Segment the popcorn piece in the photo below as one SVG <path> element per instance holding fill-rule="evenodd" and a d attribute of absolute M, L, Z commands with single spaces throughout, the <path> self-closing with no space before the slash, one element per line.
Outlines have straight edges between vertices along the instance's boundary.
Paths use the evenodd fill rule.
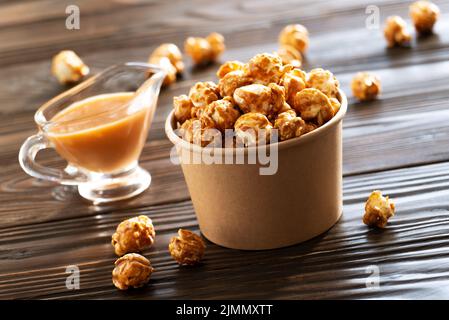
<path fill-rule="evenodd" d="M 219 81 L 218 86 L 219 92 L 222 97 L 228 96 L 232 97 L 236 89 L 250 84 L 253 82 L 252 79 L 245 75 L 245 73 L 241 70 L 236 70 L 228 73 L 222 78 Z"/>
<path fill-rule="evenodd" d="M 123 256 L 115 261 L 115 267 L 112 273 L 112 279 L 113 283 L 118 289 L 122 290 L 126 290 L 130 287 L 137 288 L 144 286 L 150 279 L 151 275 L 154 270 L 151 265 L 149 260 L 141 255 L 133 253 L 131 253 Z"/>
<path fill-rule="evenodd" d="M 194 265 L 199 263 L 204 255 L 204 253 L 206 246 L 204 242 L 201 237 L 194 233 L 188 230 L 180 229 L 178 231 L 178 237 L 173 237 L 169 244 L 169 251 L 171 255 L 176 261 L 179 265 Z"/>
<path fill-rule="evenodd" d="M 292 105 L 294 104 L 294 98 L 297 92 L 301 91 L 301 90 L 305 89 L 306 85 L 305 80 L 306 82 L 306 76 L 305 72 L 299 69 L 294 69 L 284 74 L 281 80 L 281 85 L 284 86 L 286 93 L 286 99 L 289 104 Z"/>
<path fill-rule="evenodd" d="M 305 53 L 308 47 L 309 41 L 308 31 L 303 25 L 299 24 L 291 24 L 293 25 L 288 25 L 280 32 L 279 37 L 279 42 L 281 46 L 287 45 L 291 46 L 303 54 Z"/>
<path fill-rule="evenodd" d="M 139 252 L 149 247 L 154 243 L 155 237 L 155 230 L 151 219 L 143 214 L 137 217 L 131 218 L 120 223 L 117 228 L 115 233 L 112 236 L 111 244 L 114 246 L 115 252 L 119 257 L 126 253 L 133 252 Z"/>
<path fill-rule="evenodd" d="M 193 104 L 190 99 L 187 95 L 179 95 L 181 96 L 176 96 L 173 98 L 174 114 L 177 121 L 182 124 L 183 123 L 187 120 L 191 118 Z"/>
<path fill-rule="evenodd" d="M 240 116 L 240 112 L 235 109 L 231 98 L 228 97 L 221 100 L 217 100 L 209 104 L 201 115 L 200 120 L 210 123 L 212 120 L 212 126 L 218 129 L 223 132 L 227 129 L 232 129 L 236 121 Z"/>
<path fill-rule="evenodd" d="M 243 71 L 245 67 L 245 64 L 239 61 L 227 61 L 227 62 L 221 65 L 216 74 L 219 79 L 223 78 L 225 75 L 233 71 L 240 70 L 242 70 Z"/>
<path fill-rule="evenodd" d="M 222 142 L 222 136 L 220 131 L 214 127 L 215 123 L 209 118 L 203 117 L 201 120 L 196 118 L 189 119 L 184 122 L 179 129 L 179 133 L 182 138 L 190 143 L 198 145 L 202 147 L 211 146 L 221 146 Z"/>
<path fill-rule="evenodd" d="M 334 114 L 334 115 L 340 110 L 341 104 L 339 100 L 335 98 L 330 98 L 329 100 L 331 104 Z"/>
<path fill-rule="evenodd" d="M 210 45 L 212 54 L 212 60 L 216 60 L 225 50 L 226 48 L 224 43 L 225 39 L 224 39 L 223 35 L 219 34 L 220 33 L 213 32 L 206 37 L 206 39 Z"/>
<path fill-rule="evenodd" d="M 237 143 L 246 146 L 250 146 L 258 144 L 259 139 L 264 139 L 266 144 L 269 142 L 272 128 L 272 126 L 270 122 L 266 116 L 260 113 L 252 112 L 243 115 L 238 118 L 234 126 Z"/>
<path fill-rule="evenodd" d="M 437 5 L 431 2 L 427 1 L 418 1 L 410 5 L 410 16 L 418 33 L 422 34 L 426 34 L 431 33 L 434 25 L 439 18 L 440 10 Z"/>
<path fill-rule="evenodd" d="M 159 58 L 164 57 L 168 58 L 170 62 L 176 69 L 177 73 L 182 73 L 184 69 L 183 57 L 181 52 L 178 47 L 174 44 L 170 43 L 165 43 L 156 48 L 152 53 L 149 58 L 149 63 L 153 63 L 150 61 L 155 61 Z"/>
<path fill-rule="evenodd" d="M 387 18 L 386 23 L 384 29 L 384 35 L 389 47 L 398 46 L 402 46 L 406 45 L 410 42 L 411 36 L 407 30 L 407 26 L 405 21 L 401 17 L 397 16 L 391 16 Z"/>
<path fill-rule="evenodd" d="M 163 69 L 166 73 L 163 84 L 165 86 L 167 86 L 175 82 L 176 82 L 177 70 L 172 64 L 169 59 L 169 58 L 165 57 L 157 56 L 149 59 L 148 63 L 157 65 Z"/>
<path fill-rule="evenodd" d="M 288 45 L 282 45 L 284 46 L 280 47 L 276 53 L 281 59 L 283 64 L 286 65 L 290 65 L 296 68 L 297 68 L 301 67 L 302 63 L 302 57 L 301 52 L 296 49 L 292 46 Z"/>
<path fill-rule="evenodd" d="M 197 37 L 191 37 L 187 38 L 184 45 L 184 49 L 186 53 L 190 56 L 195 64 L 205 64 L 214 61 L 224 52 L 225 48 L 224 42 L 224 38 L 221 34 L 217 33 L 212 33 L 205 38 Z"/>
<path fill-rule="evenodd" d="M 255 83 L 267 85 L 270 83 L 278 83 L 280 80 L 284 72 L 284 70 L 281 58 L 277 55 L 274 55 L 266 53 L 255 55 L 248 63 L 247 77 L 248 76 L 253 79 Z"/>
<path fill-rule="evenodd" d="M 296 111 L 300 113 L 301 118 L 305 120 L 316 120 L 318 125 L 320 126 L 328 121 L 333 117 L 334 113 L 331 103 L 328 97 L 319 90 L 314 88 L 308 88 L 301 91 L 296 94 L 295 99 L 294 107 Z"/>
<path fill-rule="evenodd" d="M 297 116 L 294 110 L 290 110 L 279 114 L 274 124 L 274 128 L 279 129 L 279 136 L 281 141 L 290 139 L 296 137 L 298 137 L 307 132 L 306 123 L 301 118 Z"/>
<path fill-rule="evenodd" d="M 323 70 L 322 68 L 317 68 L 310 71 L 308 75 L 307 87 L 312 88 L 318 89 L 330 98 L 333 97 L 335 98 L 338 97 L 338 93 L 339 83 L 335 76 L 331 72 L 327 70 Z"/>
<path fill-rule="evenodd" d="M 209 81 L 205 82 L 198 82 L 190 89 L 189 93 L 189 97 L 195 107 L 192 110 L 192 117 L 199 117 L 204 108 L 212 102 L 218 100 L 220 97 L 218 86 L 214 82 Z"/>
<path fill-rule="evenodd" d="M 77 83 L 84 77 L 89 74 L 89 68 L 80 58 L 75 52 L 68 50 L 64 50 L 55 55 L 52 60 L 51 72 L 58 80 L 62 84 Z"/>
<path fill-rule="evenodd" d="M 359 72 L 353 77 L 351 84 L 351 88 L 354 96 L 361 101 L 372 100 L 376 98 L 381 90 L 380 78 L 373 74 L 366 72 Z"/>
<path fill-rule="evenodd" d="M 363 219 L 363 223 L 369 226 L 374 226 L 380 228 L 385 228 L 389 218 L 394 216 L 395 210 L 395 206 L 393 202 L 388 197 L 382 197 L 381 191 L 377 190 L 372 192 L 367 201 L 365 205 L 365 213 Z"/>
<path fill-rule="evenodd" d="M 256 112 L 267 116 L 270 118 L 274 117 L 284 107 L 285 99 L 285 91 L 283 87 L 279 86 L 274 83 L 270 83 L 268 86 L 257 84 L 253 84 L 241 87 L 235 90 L 233 97 L 236 103 L 244 113 L 251 112 Z"/>

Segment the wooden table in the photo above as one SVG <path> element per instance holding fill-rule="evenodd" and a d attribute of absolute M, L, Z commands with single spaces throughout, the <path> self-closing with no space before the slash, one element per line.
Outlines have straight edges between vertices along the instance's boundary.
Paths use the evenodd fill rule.
<path fill-rule="evenodd" d="M 0 8 L 0 298 L 33 298 L 56 299 L 65 298 L 150 299 L 173 298 L 264 298 L 287 299 L 358 298 L 449 298 L 449 1 L 435 1 L 443 11 L 434 36 L 413 40 L 411 48 L 386 50 L 382 30 L 370 30 L 365 27 L 365 7 L 374 3 L 370 0 L 323 1 L 207 1 L 90 1 L 30 0 L 18 2 L 6 1 Z M 156 116 L 142 158 L 142 163 L 153 175 L 152 187 L 140 197 L 115 205 L 96 207 L 82 200 L 73 189 L 55 186 L 29 177 L 19 167 L 17 156 L 21 143 L 36 130 L 32 115 L 42 103 L 64 90 L 49 73 L 51 57 L 61 49 L 72 49 L 78 52 L 95 73 L 112 64 L 128 61 L 145 61 L 150 52 L 162 42 L 173 42 L 181 46 L 186 36 L 218 31 L 225 35 L 228 48 L 221 60 L 235 59 L 246 61 L 256 53 L 275 51 L 278 32 L 287 24 L 297 22 L 305 24 L 312 35 L 305 69 L 320 66 L 331 69 L 338 76 L 343 90 L 350 94 L 349 82 L 356 71 L 373 70 L 382 78 L 383 94 L 378 101 L 357 104 L 352 98 L 344 124 L 344 216 L 329 232 L 306 243 L 278 250 L 250 252 L 225 249 L 209 243 L 204 264 L 196 268 L 179 268 L 167 253 L 168 240 L 181 227 L 198 231 L 198 226 L 180 167 L 172 164 L 169 159 L 170 144 L 163 130 L 164 120 L 171 108 L 171 97 L 185 92 L 197 80 L 214 80 L 217 65 L 193 70 L 189 61 L 184 78 L 161 93 Z M 111 272 L 115 258 L 110 242 L 111 235 L 119 221 L 138 214 L 148 214 L 153 220 L 158 232 L 156 246 L 144 253 L 157 269 L 149 285 L 143 289 L 120 292 L 111 284 Z M 394 199 L 397 205 L 397 213 L 384 231 L 369 230 L 361 221 L 365 199 L 373 189 L 380 189 Z M 376 1 L 383 21 L 389 15 L 398 14 L 408 19 L 408 1 Z M 81 30 L 65 29 L 65 7 L 76 3 L 81 9 Z M 80 290 L 68 290 L 65 285 L 66 267 L 77 265 L 81 273 Z M 377 266 L 380 273 L 380 288 L 366 286 L 367 278 Z M 53 152 L 39 157 L 45 165 L 56 165 L 61 162 Z"/>

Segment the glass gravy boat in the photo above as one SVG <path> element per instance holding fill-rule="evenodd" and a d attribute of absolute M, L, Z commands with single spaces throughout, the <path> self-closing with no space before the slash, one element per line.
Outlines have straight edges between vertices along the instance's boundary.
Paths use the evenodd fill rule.
<path fill-rule="evenodd" d="M 52 181 L 64 185 L 76 185 L 81 196 L 97 204 L 126 199 L 139 194 L 149 187 L 151 180 L 150 174 L 138 165 L 138 160 L 146 140 L 156 107 L 158 96 L 165 74 L 162 68 L 144 63 L 132 62 L 113 66 L 47 102 L 37 110 L 34 118 L 40 132 L 26 139 L 20 150 L 19 157 L 20 165 L 27 174 L 40 179 Z M 34 161 L 39 150 L 53 147 L 59 155 L 69 163 L 65 169 L 57 169 L 44 166 Z"/>

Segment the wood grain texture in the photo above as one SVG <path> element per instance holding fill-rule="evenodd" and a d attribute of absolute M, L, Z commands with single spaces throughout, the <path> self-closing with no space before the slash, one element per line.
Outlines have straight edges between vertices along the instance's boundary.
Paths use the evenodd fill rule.
<path fill-rule="evenodd" d="M 449 136 L 449 1 L 435 1 L 443 11 L 434 36 L 414 39 L 412 48 L 386 50 L 381 30 L 365 29 L 365 9 L 372 1 L 218 1 L 76 1 L 37 0 L 0 3 L 0 89 L 0 298 L 122 298 L 145 299 L 174 298 L 291 298 L 448 298 L 449 238 L 448 234 Z M 74 189 L 59 187 L 26 176 L 18 166 L 17 155 L 21 143 L 36 130 L 32 117 L 38 106 L 64 90 L 49 73 L 50 57 L 61 49 L 69 48 L 78 51 L 95 73 L 112 64 L 127 61 L 145 61 L 152 49 L 162 42 L 173 42 L 181 46 L 186 36 L 207 34 L 212 31 L 222 32 L 226 38 L 227 50 L 221 60 L 235 59 L 246 60 L 258 52 L 276 50 L 277 34 L 286 23 L 299 22 L 306 24 L 311 34 L 311 44 L 305 65 L 306 69 L 321 66 L 335 71 L 344 91 L 349 94 L 349 82 L 356 71 L 372 70 L 382 77 L 383 91 L 380 100 L 360 104 L 351 98 L 344 126 L 344 218 L 327 233 L 304 244 L 279 250 L 252 252 L 229 250 L 209 244 L 204 264 L 197 268 L 178 268 L 165 249 L 170 238 L 180 226 L 199 231 L 181 170 L 169 161 L 171 145 L 165 136 L 163 126 L 174 95 L 185 93 L 198 80 L 215 80 L 217 65 L 196 69 L 187 58 L 187 71 L 179 81 L 162 92 L 149 138 L 142 155 L 142 165 L 153 174 L 152 187 L 141 196 L 126 202 L 97 207 L 81 200 Z M 116 225 L 123 219 L 136 214 L 148 214 L 155 222 L 158 234 L 156 246 L 146 252 L 157 270 L 149 286 L 138 291 L 118 292 L 111 284 L 111 274 L 114 257 L 109 241 Z M 363 203 L 371 190 L 379 188 L 396 199 L 398 212 L 386 231 L 368 230 L 361 222 Z M 385 0 L 374 3 L 381 8 L 381 20 L 392 14 L 407 15 L 409 1 Z M 65 6 L 76 3 L 81 9 L 81 30 L 69 31 L 64 27 Z M 65 267 L 74 264 L 81 268 L 81 290 L 69 291 L 65 288 Z M 381 286 L 379 291 L 366 288 L 366 267 L 377 264 L 381 274 Z M 63 164 L 52 152 L 40 155 L 40 161 L 52 167 Z"/>
<path fill-rule="evenodd" d="M 29 224 L 0 229 L 0 259 L 3 263 L 0 278 L 0 298 L 122 298 L 145 299 L 172 298 L 225 298 L 276 298 L 314 299 L 324 298 L 448 298 L 449 236 L 449 163 L 442 163 L 370 174 L 353 176 L 344 178 L 344 216 L 329 232 L 303 244 L 277 250 L 250 252 L 225 249 L 209 243 L 203 265 L 195 268 L 178 267 L 168 254 L 167 247 L 169 239 L 180 227 L 198 230 L 190 200 L 140 208 L 116 210 L 107 214 L 96 214 L 44 223 Z M 115 257 L 109 240 L 120 220 L 136 214 L 147 214 L 153 219 L 157 232 L 155 247 L 144 252 L 156 269 L 150 285 L 144 289 L 119 292 L 111 285 L 111 273 Z M 370 230 L 360 222 L 366 196 L 372 190 L 378 188 L 395 198 L 397 213 L 385 230 Z M 80 267 L 81 275 L 81 290 L 70 291 L 65 288 L 65 267 L 74 264 Z M 380 269 L 381 282 L 378 290 L 366 288 L 367 270 L 373 264 Z M 21 273 L 16 272 L 21 265 Z"/>

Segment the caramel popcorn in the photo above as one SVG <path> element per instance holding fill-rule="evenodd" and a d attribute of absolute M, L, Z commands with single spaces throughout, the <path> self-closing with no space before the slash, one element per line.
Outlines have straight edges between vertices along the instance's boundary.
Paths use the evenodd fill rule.
<path fill-rule="evenodd" d="M 241 87 L 252 83 L 252 79 L 245 75 L 244 71 L 240 70 L 236 70 L 228 73 L 222 78 L 219 81 L 218 86 L 219 92 L 222 97 L 228 96 L 232 97 L 236 89 Z"/>
<path fill-rule="evenodd" d="M 118 289 L 122 290 L 126 290 L 130 287 L 137 288 L 144 286 L 150 279 L 151 275 L 154 270 L 151 265 L 149 260 L 141 255 L 133 253 L 129 253 L 120 258 L 115 261 L 115 267 L 112 272 L 112 279 L 113 283 Z"/>
<path fill-rule="evenodd" d="M 205 109 L 200 118 L 203 122 L 207 122 L 209 126 L 216 128 L 223 132 L 227 129 L 232 129 L 236 121 L 240 116 L 240 112 L 234 108 L 232 98 L 227 97 L 221 100 L 217 100 L 209 104 Z"/>
<path fill-rule="evenodd" d="M 128 219 L 120 223 L 117 228 L 115 233 L 112 236 L 111 244 L 114 246 L 115 252 L 118 256 L 131 252 L 139 252 L 149 247 L 154 243 L 155 237 L 155 230 L 152 223 L 152 220 L 148 217 L 144 215 L 140 215 L 140 216 Z"/>
<path fill-rule="evenodd" d="M 148 63 L 157 65 L 165 71 L 166 75 L 164 79 L 163 86 L 167 86 L 175 82 L 176 82 L 177 73 L 177 69 L 175 68 L 167 57 L 163 57 L 157 56 L 158 57 L 153 57 L 149 59 Z"/>
<path fill-rule="evenodd" d="M 170 63 L 176 68 L 177 73 L 182 73 L 184 69 L 183 57 L 181 52 L 178 47 L 174 44 L 170 43 L 164 43 L 155 49 L 152 53 L 149 58 L 149 63 L 155 63 L 151 61 L 158 61 L 158 58 L 164 57 L 169 59 Z"/>
<path fill-rule="evenodd" d="M 61 84 L 65 84 L 76 83 L 80 81 L 84 77 L 89 74 L 89 68 L 80 58 L 75 52 L 68 50 L 63 50 L 53 57 L 51 69 L 52 74 L 56 77 Z"/>
<path fill-rule="evenodd" d="M 380 79 L 376 75 L 366 72 L 359 72 L 353 77 L 351 84 L 351 88 L 354 96 L 361 101 L 372 100 L 376 98 L 380 92 L 381 88 Z"/>
<path fill-rule="evenodd" d="M 406 45 L 410 42 L 411 36 L 407 30 L 407 26 L 405 21 L 401 17 L 397 16 L 391 16 L 387 18 L 386 23 L 384 29 L 384 35 L 389 47 Z"/>
<path fill-rule="evenodd" d="M 238 118 L 234 126 L 235 131 L 236 139 L 238 143 L 246 146 L 250 146 L 258 144 L 259 139 L 265 139 L 265 143 L 268 143 L 270 138 L 271 133 L 272 125 L 266 116 L 260 113 L 252 112 L 243 115 Z"/>
<path fill-rule="evenodd" d="M 394 216 L 395 210 L 395 206 L 393 202 L 388 197 L 382 197 L 381 191 L 377 190 L 372 192 L 367 201 L 365 205 L 365 213 L 363 219 L 363 223 L 369 226 L 374 226 L 380 228 L 385 228 L 389 218 Z"/>
<path fill-rule="evenodd" d="M 278 83 L 280 80 L 284 72 L 284 70 L 281 58 L 277 55 L 265 53 L 255 55 L 248 63 L 247 76 L 254 79 L 254 83 L 262 84 L 267 85 L 270 83 Z"/>
<path fill-rule="evenodd" d="M 308 47 L 309 41 L 308 31 L 303 25 L 299 24 L 293 24 L 291 25 L 287 25 L 280 33 L 279 38 L 279 42 L 281 46 L 287 45 L 291 46 L 303 54 L 305 53 Z"/>
<path fill-rule="evenodd" d="M 179 265 L 194 265 L 199 263 L 204 255 L 204 253 L 206 246 L 204 242 L 201 237 L 194 233 L 188 230 L 180 229 L 178 231 L 178 237 L 172 237 L 169 244 L 169 251 L 171 255 L 176 261 Z"/>
<path fill-rule="evenodd" d="M 302 117 L 297 117 L 295 110 L 289 110 L 279 114 L 274 124 L 274 128 L 279 129 L 279 137 L 281 141 L 290 139 L 296 137 L 298 137 L 307 132 L 306 123 L 300 118 Z"/>
<path fill-rule="evenodd" d="M 222 141 L 221 139 L 222 137 L 220 131 L 214 127 L 215 123 L 209 118 L 203 117 L 200 119 L 196 118 L 192 118 L 185 121 L 181 126 L 179 130 L 180 136 L 185 140 L 191 143 L 196 144 L 200 146 L 205 147 L 211 144 L 211 146 L 220 145 Z"/>
<path fill-rule="evenodd" d="M 321 68 L 317 68 L 310 71 L 308 75 L 307 83 L 307 87 L 312 88 L 318 89 L 330 98 L 333 97 L 335 98 L 338 97 L 338 93 L 339 83 L 335 76 L 329 71 Z"/>
<path fill-rule="evenodd" d="M 410 5 L 410 16 L 418 33 L 424 34 L 431 33 L 434 25 L 438 19 L 440 12 L 438 6 L 431 2 L 427 1 L 418 1 Z"/>
<path fill-rule="evenodd" d="M 286 100 L 290 105 L 294 105 L 294 100 L 296 93 L 306 88 L 306 76 L 305 72 L 299 69 L 294 69 L 284 74 L 281 80 L 281 85 L 285 88 L 286 96 Z"/>
<path fill-rule="evenodd" d="M 211 81 L 205 82 L 198 82 L 190 89 L 189 93 L 189 97 L 195 107 L 192 110 L 192 117 L 199 117 L 201 113 L 207 105 L 216 100 L 220 98 L 218 87 L 215 83 Z"/>
<path fill-rule="evenodd" d="M 326 95 L 319 90 L 314 88 L 308 88 L 303 90 L 296 94 L 294 107 L 296 111 L 300 113 L 301 118 L 305 120 L 316 120 L 318 125 L 322 125 L 328 121 L 334 116 L 334 112 L 331 103 Z"/>
<path fill-rule="evenodd" d="M 257 84 L 253 84 L 241 87 L 235 90 L 233 97 L 236 103 L 244 113 L 253 112 L 261 113 L 271 118 L 275 116 L 284 107 L 285 99 L 285 92 L 284 88 L 274 83 L 270 83 L 268 86 Z"/>
<path fill-rule="evenodd" d="M 216 74 L 219 79 L 223 78 L 224 76 L 233 71 L 235 71 L 239 70 L 243 71 L 245 67 L 245 64 L 239 61 L 228 61 L 221 65 Z"/>
<path fill-rule="evenodd" d="M 290 65 L 296 68 L 297 68 L 301 67 L 302 63 L 302 56 L 300 52 L 300 51 L 289 45 L 282 45 L 284 46 L 280 47 L 276 53 L 281 59 L 283 64 L 286 65 Z"/>
<path fill-rule="evenodd" d="M 189 97 L 184 95 L 174 98 L 174 115 L 180 127 L 181 137 L 188 142 L 203 146 L 211 146 L 211 142 L 217 142 L 216 146 L 227 137 L 226 129 L 234 128 L 234 143 L 242 143 L 246 146 L 255 145 L 263 136 L 267 142 L 271 138 L 276 138 L 272 131 L 273 125 L 280 133 L 280 140 L 285 140 L 305 134 L 314 130 L 328 121 L 340 110 L 341 104 L 339 100 L 339 82 L 330 71 L 321 69 L 314 69 L 308 74 L 302 70 L 289 64 L 284 65 L 279 55 L 263 53 L 255 55 L 247 64 L 239 61 L 228 61 L 222 65 L 216 73 L 219 80 L 218 85 L 212 82 L 199 82 L 190 89 Z M 297 50 L 287 45 L 286 50 Z"/>
<path fill-rule="evenodd" d="M 195 64 L 203 64 L 208 63 L 214 61 L 224 52 L 225 48 L 224 42 L 224 38 L 221 34 L 217 33 L 212 33 L 205 38 L 197 37 L 191 37 L 187 38 L 184 45 L 184 49 L 186 53 L 190 56 Z"/>
<path fill-rule="evenodd" d="M 176 96 L 173 98 L 174 114 L 177 121 L 182 124 L 183 123 L 187 120 L 191 118 L 193 104 L 190 99 L 187 95 L 179 95 L 181 96 Z"/>
<path fill-rule="evenodd" d="M 206 39 L 210 45 L 212 54 L 212 60 L 214 60 L 218 57 L 226 50 L 224 42 L 225 40 L 223 36 L 224 35 L 218 34 L 220 33 L 213 32 L 206 37 Z"/>
<path fill-rule="evenodd" d="M 335 98 L 329 98 L 329 100 L 331 104 L 334 114 L 334 115 L 340 110 L 341 104 L 339 100 Z"/>

